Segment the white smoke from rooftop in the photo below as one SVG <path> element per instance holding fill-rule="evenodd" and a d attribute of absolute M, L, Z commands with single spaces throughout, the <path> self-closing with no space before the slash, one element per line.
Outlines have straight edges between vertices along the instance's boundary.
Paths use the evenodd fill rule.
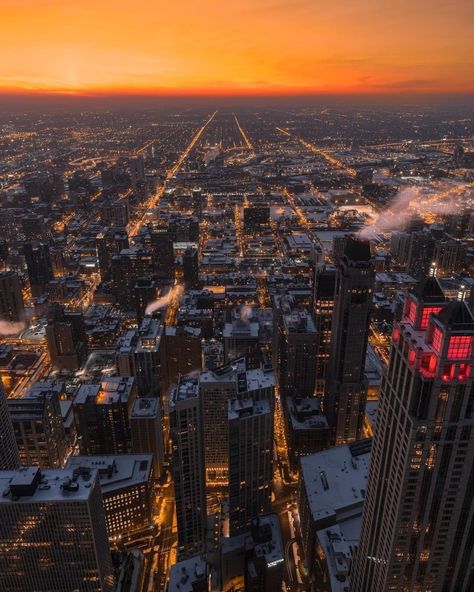
<path fill-rule="evenodd" d="M 145 315 L 150 315 L 160 309 L 167 307 L 171 302 L 176 301 L 180 301 L 182 297 L 184 291 L 182 285 L 176 284 L 171 288 L 165 296 L 159 298 L 148 305 L 145 310 Z"/>
<path fill-rule="evenodd" d="M 368 239 L 373 238 L 378 234 L 407 228 L 412 220 L 419 216 L 424 217 L 436 215 L 462 213 L 462 209 L 471 205 L 474 200 L 474 188 L 464 183 L 444 183 L 432 186 L 410 187 L 403 189 L 397 194 L 388 207 L 379 214 L 374 221 L 368 224 L 360 231 L 359 236 Z"/>
<path fill-rule="evenodd" d="M 8 321 L 0 320 L 0 336 L 15 336 L 22 332 L 26 327 L 26 323 L 22 322 L 12 322 Z"/>
<path fill-rule="evenodd" d="M 240 310 L 240 319 L 245 322 L 248 323 L 253 316 L 253 309 L 251 306 L 247 305 L 243 305 Z"/>

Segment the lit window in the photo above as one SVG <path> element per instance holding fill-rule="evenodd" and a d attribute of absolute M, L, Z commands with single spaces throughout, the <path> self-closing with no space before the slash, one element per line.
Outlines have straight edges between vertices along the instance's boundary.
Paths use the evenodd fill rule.
<path fill-rule="evenodd" d="M 422 329 L 426 329 L 428 325 L 429 318 L 432 314 L 436 314 L 443 308 L 438 306 L 436 307 L 425 307 L 423 310 L 421 318 L 420 326 Z"/>
<path fill-rule="evenodd" d="M 462 359 L 470 357 L 472 340 L 472 336 L 452 336 L 449 341 L 448 358 L 453 359 Z"/>
<path fill-rule="evenodd" d="M 412 323 L 415 321 L 416 313 L 416 305 L 414 301 L 410 299 L 409 298 L 406 313 L 406 314 L 408 318 Z"/>
<path fill-rule="evenodd" d="M 440 352 L 442 344 L 442 341 L 443 335 L 441 330 L 437 328 L 434 328 L 432 339 L 432 344 L 434 349 L 438 352 Z"/>

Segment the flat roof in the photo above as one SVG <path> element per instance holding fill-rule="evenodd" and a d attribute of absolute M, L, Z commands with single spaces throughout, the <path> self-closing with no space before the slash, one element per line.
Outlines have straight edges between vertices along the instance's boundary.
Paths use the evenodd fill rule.
<path fill-rule="evenodd" d="M 121 454 L 117 455 L 70 456 L 65 467 L 70 470 L 79 469 L 87 469 L 91 471 L 98 471 L 102 493 L 106 494 L 114 491 L 148 482 L 153 464 L 153 454 Z"/>
<path fill-rule="evenodd" d="M 351 449 L 350 445 L 336 447 L 300 458 L 301 468 L 301 474 L 313 519 L 315 523 L 332 515 L 336 519 L 338 515 L 356 507 L 361 513 L 366 489 L 370 452 L 363 452 L 354 457 L 355 448 Z"/>

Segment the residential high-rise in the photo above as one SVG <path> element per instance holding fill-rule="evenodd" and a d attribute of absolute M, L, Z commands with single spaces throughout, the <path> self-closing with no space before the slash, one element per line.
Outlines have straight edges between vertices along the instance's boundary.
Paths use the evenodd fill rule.
<path fill-rule="evenodd" d="M 159 288 L 156 278 L 150 277 L 137 278 L 134 286 L 135 302 L 135 307 L 138 325 L 140 325 L 144 317 L 148 305 L 155 300 L 156 300 Z"/>
<path fill-rule="evenodd" d="M 110 274 L 112 267 L 112 259 L 114 255 L 118 255 L 123 249 L 129 249 L 129 242 L 127 233 L 124 228 L 112 228 L 108 227 L 101 231 L 96 237 L 96 247 L 101 278 L 103 280 Z"/>
<path fill-rule="evenodd" d="M 75 476 L 72 470 L 52 470 L 42 471 L 37 467 L 29 467 L 13 471 L 0 471 L 0 486 L 3 493 L 0 499 L 0 589 L 5 592 L 13 592 L 31 590 L 101 592 L 111 592 L 116 590 L 97 469 L 92 470 L 87 478 Z"/>
<path fill-rule="evenodd" d="M 129 417 L 136 395 L 136 389 L 133 377 L 126 377 L 104 376 L 99 384 L 83 384 L 78 388 L 73 401 L 73 409 L 78 435 L 80 452 L 85 455 L 102 454 L 121 454 L 129 452 L 131 445 L 131 439 Z"/>
<path fill-rule="evenodd" d="M 226 323 L 223 330 L 224 356 L 224 362 L 227 363 L 240 358 L 245 358 L 246 362 L 246 366 L 248 369 L 260 367 L 262 359 L 262 354 L 259 339 L 259 324 L 256 320 L 244 319 L 237 317 L 230 322 Z"/>
<path fill-rule="evenodd" d="M 62 468 L 66 458 L 67 449 L 66 438 L 60 404 L 60 398 L 64 391 L 64 384 L 51 381 L 35 382 L 22 398 L 13 398 L 8 400 L 8 406 L 18 448 L 22 466 L 39 466 L 43 468 Z"/>
<path fill-rule="evenodd" d="M 198 249 L 196 248 L 188 247 L 183 254 L 182 258 L 183 278 L 186 288 L 197 288 L 199 284 L 199 264 Z"/>
<path fill-rule="evenodd" d="M 270 511 L 273 475 L 273 407 L 270 401 L 266 400 L 255 402 L 250 398 L 238 398 L 229 401 L 228 418 L 229 440 L 229 487 L 228 491 L 230 531 L 231 536 L 243 530 L 251 524 L 253 518 Z"/>
<path fill-rule="evenodd" d="M 204 445 L 202 415 L 198 380 L 193 378 L 182 378 L 178 384 L 170 393 L 170 428 L 172 447 L 172 466 L 175 494 L 178 535 L 178 558 L 182 558 L 200 553 L 204 550 L 206 515 L 205 477 L 204 466 Z"/>
<path fill-rule="evenodd" d="M 331 441 L 338 445 L 352 442 L 360 438 L 363 425 L 367 390 L 364 371 L 375 276 L 372 261 L 369 242 L 357 240 L 349 236 L 346 238 L 344 255 L 339 259 L 337 269 L 334 311 L 332 325 L 331 352 L 329 370 L 324 401 L 324 411 L 327 416 L 331 432 Z"/>
<path fill-rule="evenodd" d="M 49 248 L 47 244 L 35 241 L 27 242 L 23 245 L 23 250 L 27 267 L 28 275 L 30 284 L 31 292 L 34 297 L 38 297 L 44 292 L 49 281 L 54 278 L 51 260 L 49 252 Z"/>
<path fill-rule="evenodd" d="M 166 368 L 164 356 L 165 342 L 163 325 L 160 321 L 149 316 L 144 316 L 138 331 L 131 330 L 119 338 L 117 345 L 117 367 L 119 375 L 124 377 L 131 376 L 135 378 L 138 396 L 161 396 L 162 388 L 166 380 Z"/>
<path fill-rule="evenodd" d="M 142 397 L 135 400 L 130 417 L 130 424 L 132 444 L 132 451 L 135 453 L 151 453 L 153 456 L 153 469 L 155 477 L 158 479 L 161 475 L 163 469 L 165 445 L 165 440 L 164 427 L 160 403 L 160 399 L 156 397 Z"/>
<path fill-rule="evenodd" d="M 8 408 L 7 398 L 0 378 L 0 471 L 17 469 L 20 465 L 20 460 L 15 436 L 11 419 Z"/>
<path fill-rule="evenodd" d="M 134 531 L 142 530 L 153 525 L 155 503 L 156 497 L 152 458 L 151 454 L 121 454 L 108 456 L 97 455 L 89 456 L 73 455 L 69 457 L 65 469 L 70 469 L 77 478 L 87 479 L 96 469 L 98 473 L 107 529 L 109 537 L 124 536 Z"/>
<path fill-rule="evenodd" d="M 327 265 L 322 268 L 317 268 L 315 276 L 314 297 L 314 316 L 317 339 L 316 366 L 316 377 L 315 392 L 319 397 L 324 395 L 331 348 L 332 320 L 334 305 L 336 277 L 336 267 L 332 265 Z"/>
<path fill-rule="evenodd" d="M 22 320 L 24 316 L 24 305 L 21 284 L 17 273 L 12 271 L 0 272 L 0 320 L 5 320 L 15 322 Z"/>
<path fill-rule="evenodd" d="M 315 394 L 317 340 L 317 334 L 313 319 L 307 309 L 295 309 L 280 314 L 280 321 L 277 326 L 277 338 L 276 360 L 274 364 L 278 374 L 280 394 L 285 401 L 288 396 L 310 397 Z"/>
<path fill-rule="evenodd" d="M 61 305 L 55 305 L 48 311 L 48 324 L 46 328 L 46 335 L 49 353 L 52 365 L 56 368 L 61 369 L 65 369 L 74 371 L 79 369 L 87 354 L 87 340 L 82 312 L 66 311 Z"/>
<path fill-rule="evenodd" d="M 468 592 L 474 590 L 474 507 L 472 500 L 474 485 L 474 446 L 473 363 L 474 317 L 464 302 L 455 301 L 446 304 L 436 278 L 430 278 L 419 292 L 407 298 L 402 319 L 394 328 L 389 366 L 382 388 L 377 416 L 359 549 L 353 572 L 351 592 L 403 592 L 407 591 L 454 592 Z"/>
<path fill-rule="evenodd" d="M 257 402 L 263 400 L 269 401 L 273 410 L 274 400 L 275 379 L 272 368 L 263 368 L 246 370 L 245 359 L 239 359 L 220 368 L 202 372 L 199 378 L 199 388 L 203 413 L 206 483 L 207 487 L 228 487 L 229 445 L 228 418 L 228 409 L 229 401 L 236 398 L 250 398 Z"/>
<path fill-rule="evenodd" d="M 185 325 L 178 326 L 165 326 L 165 332 L 166 344 L 165 348 L 166 354 L 166 373 L 168 384 L 175 384 L 180 375 L 201 370 L 203 354 L 202 349 L 201 329 Z"/>
<path fill-rule="evenodd" d="M 137 246 L 121 250 L 119 254 L 112 257 L 111 264 L 111 268 L 114 294 L 117 302 L 124 310 L 130 311 L 135 310 L 135 296 L 134 287 L 139 277 L 149 277 L 153 275 L 153 267 L 154 265 L 152 253 L 149 251 Z"/>

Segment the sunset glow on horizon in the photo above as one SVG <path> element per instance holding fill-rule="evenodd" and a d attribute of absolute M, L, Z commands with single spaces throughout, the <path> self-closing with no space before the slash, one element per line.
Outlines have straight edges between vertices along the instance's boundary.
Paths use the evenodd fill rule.
<path fill-rule="evenodd" d="M 450 3 L 434 0 L 378 2 L 371 0 L 329 2 L 314 0 L 241 0 L 237 2 L 218 0 L 181 0 L 173 2 L 115 0 L 0 0 L 0 92 L 50 92 L 80 94 L 138 93 L 143 94 L 238 94 L 377 93 L 474 93 L 474 43 L 472 33 L 474 10 L 471 0 L 456 0 Z"/>

